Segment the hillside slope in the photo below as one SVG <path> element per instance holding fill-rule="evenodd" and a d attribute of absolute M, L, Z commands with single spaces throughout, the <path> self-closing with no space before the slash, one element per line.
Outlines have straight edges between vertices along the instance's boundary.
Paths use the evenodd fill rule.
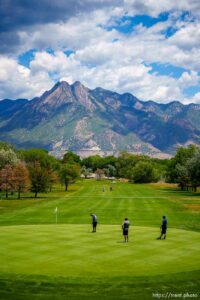
<path fill-rule="evenodd" d="M 99 87 L 93 90 L 87 88 L 78 81 L 71 85 L 63 81 L 56 84 L 51 90 L 47 91 L 40 97 L 35 98 L 30 101 L 23 99 L 13 101 L 8 99 L 0 101 L 0 140 L 8 141 L 19 147 L 43 147 L 50 151 L 56 156 L 60 156 L 67 150 L 75 151 L 83 156 L 97 153 L 102 154 L 114 154 L 121 150 L 126 150 L 131 152 L 142 153 L 160 157 L 165 157 L 167 153 L 171 155 L 178 145 L 187 145 L 191 143 L 199 144 L 200 128 L 200 105 L 191 104 L 189 105 L 184 105 L 176 101 L 166 104 L 161 104 L 151 101 L 143 102 L 138 99 L 129 93 L 119 94 Z"/>

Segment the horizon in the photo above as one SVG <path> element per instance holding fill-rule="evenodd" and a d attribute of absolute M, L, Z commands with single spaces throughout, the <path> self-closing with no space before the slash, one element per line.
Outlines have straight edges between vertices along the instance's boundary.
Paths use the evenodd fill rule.
<path fill-rule="evenodd" d="M 83 0 L 65 1 L 60 0 L 55 3 L 45 0 L 26 3 L 20 0 L 15 3 L 5 0 L 0 5 L 1 16 L 0 21 L 0 35 L 1 39 L 0 52 L 0 99 L 15 99 L 20 98 L 31 99 L 50 89 L 58 81 L 66 81 L 71 84 L 75 81 L 79 81 L 92 89 L 99 87 L 122 94 L 128 92 L 143 101 L 153 101 L 161 104 L 177 101 L 183 104 L 200 103 L 200 65 L 199 61 L 200 39 L 200 3 L 196 0 L 181 0 L 178 4 L 166 2 L 157 3 L 145 0 L 141 3 L 136 0 L 101 1 Z"/>

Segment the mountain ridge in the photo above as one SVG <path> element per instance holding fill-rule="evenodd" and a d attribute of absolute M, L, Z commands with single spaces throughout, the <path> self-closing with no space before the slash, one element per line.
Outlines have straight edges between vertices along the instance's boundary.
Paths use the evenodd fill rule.
<path fill-rule="evenodd" d="M 191 143 L 199 145 L 200 127 L 200 105 L 196 104 L 185 105 L 177 101 L 173 101 L 165 104 L 157 103 L 151 100 L 147 101 L 142 101 L 130 93 L 119 94 L 99 87 L 92 89 L 85 87 L 81 82 L 77 81 L 70 85 L 67 81 L 62 81 L 55 84 L 50 90 L 43 93 L 40 97 L 36 97 L 31 100 L 24 99 L 14 100 L 5 99 L 0 102 L 0 139 L 12 143 L 18 147 L 43 147 L 56 156 L 61 156 L 66 150 L 72 150 L 83 156 L 88 154 L 97 153 L 102 155 L 111 154 L 116 154 L 121 150 L 137 153 L 143 153 L 154 156 L 161 157 L 166 157 L 171 155 L 178 146 L 182 145 L 186 146 Z"/>

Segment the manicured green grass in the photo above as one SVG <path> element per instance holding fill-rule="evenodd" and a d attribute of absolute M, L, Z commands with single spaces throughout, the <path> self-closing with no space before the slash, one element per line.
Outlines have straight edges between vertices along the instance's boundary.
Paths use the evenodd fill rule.
<path fill-rule="evenodd" d="M 31 198 L 25 198 L 26 200 L 7 201 L 7 200 L 0 201 L 0 225 L 51 224 L 55 223 L 54 209 L 58 206 L 58 220 L 60 224 L 87 224 L 89 221 L 89 214 L 94 211 L 97 215 L 101 224 L 120 224 L 126 215 L 134 225 L 141 226 L 159 226 L 163 214 L 168 216 L 170 227 L 185 229 L 200 230 L 199 214 L 198 213 L 200 206 L 200 198 L 199 194 L 181 192 L 173 187 L 154 185 L 135 185 L 128 183 L 117 183 L 113 184 L 113 191 L 109 192 L 109 182 L 100 182 L 92 180 L 87 180 L 83 182 L 79 182 L 75 185 L 71 185 L 69 192 L 64 192 L 64 188 L 59 187 L 51 193 L 47 194 L 40 194 L 41 198 L 37 199 Z M 105 192 L 102 192 L 102 186 L 105 186 Z"/>
<path fill-rule="evenodd" d="M 67 193 L 57 187 L 52 193 L 45 195 L 38 199 L 26 198 L 22 200 L 0 200 L 0 260 L 0 299 L 153 299 L 152 293 L 185 293 L 199 293 L 200 261 L 199 253 L 200 235 L 199 231 L 200 225 L 199 212 L 200 198 L 199 194 L 180 192 L 174 186 L 162 185 L 135 185 L 127 183 L 113 183 L 113 192 L 109 190 L 110 183 L 106 181 L 83 180 L 72 185 Z M 168 216 L 169 228 L 166 240 L 155 240 L 159 233 L 159 227 L 163 213 Z M 121 222 L 127 215 L 131 222 L 129 243 L 124 243 L 121 233 Z M 96 213 L 99 220 L 97 233 L 91 233 L 90 212 Z M 55 225 L 54 207 L 58 207 L 58 225 Z M 101 191 L 103 185 L 106 192 Z"/>
<path fill-rule="evenodd" d="M 1 245 L 0 256 L 2 260 L 0 268 L 2 272 L 39 275 L 81 276 L 82 273 L 85 276 L 150 276 L 154 275 L 176 273 L 177 269 L 181 272 L 198 270 L 200 262 L 200 258 L 198 254 L 199 249 L 200 233 L 182 230 L 170 229 L 169 236 L 166 240 L 155 240 L 159 233 L 157 228 L 137 227 L 130 229 L 130 239 L 129 243 L 124 243 L 121 233 L 121 227 L 116 225 L 100 225 L 97 233 L 92 233 L 88 225 L 72 225 L 51 225 L 9 226 L 2 227 L 0 234 Z"/>

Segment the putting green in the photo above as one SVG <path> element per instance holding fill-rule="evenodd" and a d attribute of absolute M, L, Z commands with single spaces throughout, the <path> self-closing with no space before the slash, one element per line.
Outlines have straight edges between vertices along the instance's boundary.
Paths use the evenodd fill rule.
<path fill-rule="evenodd" d="M 124 243 L 121 234 L 121 230 L 120 226 L 112 225 L 102 225 L 98 227 L 97 233 L 91 233 L 88 225 L 29 225 L 27 226 L 5 226 L 1 227 L 0 236 L 0 255 L 1 259 L 0 272 L 7 273 L 51 275 L 74 276 L 119 276 L 123 275 L 138 276 L 145 276 L 191 271 L 200 269 L 199 245 L 200 239 L 200 234 L 196 232 L 174 229 L 169 229 L 168 235 L 166 240 L 158 240 L 154 239 L 158 236 L 158 229 L 147 227 L 132 227 L 130 230 L 130 239 L 129 243 Z"/>
<path fill-rule="evenodd" d="M 26 226 L 2 226 L 0 233 L 0 258 L 1 256 L 0 273 L 64 276 L 147 276 L 180 272 L 185 272 L 200 269 L 199 245 L 200 239 L 200 233 L 196 232 L 177 229 L 169 229 L 167 239 L 165 240 L 155 240 L 159 233 L 158 228 L 144 227 L 132 227 L 130 230 L 130 239 L 129 243 L 124 243 L 121 233 L 121 227 L 114 225 L 99 225 L 96 233 L 91 233 L 89 225 L 30 225 Z"/>

